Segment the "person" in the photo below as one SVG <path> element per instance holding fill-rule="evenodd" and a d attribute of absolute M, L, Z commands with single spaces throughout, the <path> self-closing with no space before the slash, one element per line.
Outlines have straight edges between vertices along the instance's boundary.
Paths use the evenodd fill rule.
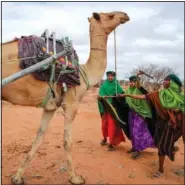
<path fill-rule="evenodd" d="M 149 93 L 145 95 L 137 95 L 131 94 L 133 95 L 126 94 L 123 96 L 128 97 L 135 99 L 149 99 L 153 104 L 155 108 L 157 115 L 156 113 L 156 118 L 155 133 L 154 137 L 155 139 L 155 143 L 158 149 L 159 168 L 157 172 L 153 174 L 153 177 L 159 178 L 160 177 L 164 174 L 164 164 L 165 156 L 168 156 L 171 161 L 174 161 L 175 151 L 175 147 L 174 145 L 177 140 L 182 136 L 183 140 L 183 143 L 185 141 L 184 136 L 184 94 L 181 89 L 182 83 L 178 76 L 174 74 L 168 74 L 170 75 L 166 76 L 163 82 L 163 89 Z"/>
<path fill-rule="evenodd" d="M 109 112 L 105 111 L 103 106 L 99 100 L 98 102 L 99 110 L 101 117 L 102 121 L 102 125 L 101 127 L 102 131 L 103 139 L 100 144 L 102 145 L 106 145 L 107 143 L 107 138 L 109 139 L 108 150 L 108 151 L 112 151 L 115 150 L 115 146 L 119 145 L 121 142 L 125 142 L 125 139 L 121 128 L 119 127 L 114 119 Z M 116 80 L 116 73 L 113 71 L 109 71 L 106 73 L 107 77 L 106 81 L 102 84 L 99 91 L 99 96 L 97 97 L 102 97 L 106 98 L 108 102 L 112 104 L 112 98 L 108 97 L 107 99 L 107 96 L 116 96 L 116 90 L 118 94 L 123 93 L 124 93 L 124 91 Z M 117 91 L 116 89 L 117 86 Z"/>
<path fill-rule="evenodd" d="M 149 127 L 150 124 L 152 124 L 152 113 L 151 108 L 148 103 L 147 100 L 143 100 L 133 99 L 129 97 L 126 97 L 126 103 L 127 103 L 129 107 L 128 116 L 129 129 L 130 133 L 132 148 L 127 153 L 131 153 L 131 157 L 134 159 L 138 158 L 140 156 L 140 152 L 146 149 L 147 148 L 153 148 L 155 147 L 154 140 L 152 136 L 152 132 L 150 132 Z M 130 95 L 135 94 L 142 95 L 140 94 L 145 94 L 148 92 L 143 87 L 139 85 L 139 76 L 133 75 L 129 77 L 129 86 L 127 89 L 125 93 Z"/>

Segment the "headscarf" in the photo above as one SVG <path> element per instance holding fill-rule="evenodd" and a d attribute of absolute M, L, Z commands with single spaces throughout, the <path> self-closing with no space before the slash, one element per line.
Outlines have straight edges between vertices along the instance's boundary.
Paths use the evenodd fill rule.
<path fill-rule="evenodd" d="M 116 74 L 114 71 L 107 71 L 106 74 L 107 76 L 110 75 L 114 76 L 115 78 Z"/>
<path fill-rule="evenodd" d="M 148 104 L 147 100 L 143 99 L 144 100 L 129 98 L 131 97 L 126 97 L 126 101 L 131 109 L 132 109 L 137 113 L 141 115 L 142 117 L 147 118 L 145 117 L 151 118 L 152 116 L 151 110 Z M 144 94 L 138 89 L 140 88 L 134 87 L 130 87 L 130 85 L 126 91 L 126 94 L 135 95 L 140 95 Z M 138 78 L 134 75 L 129 78 L 130 81 L 136 81 L 137 79 Z"/>
<path fill-rule="evenodd" d="M 174 74 L 171 74 L 164 78 L 170 80 L 170 84 L 169 88 L 165 88 L 159 91 L 159 97 L 161 104 L 164 108 L 171 109 L 180 109 L 184 114 L 184 94 L 181 90 L 182 83 L 180 79 Z"/>
<path fill-rule="evenodd" d="M 117 81 L 115 77 L 114 80 L 111 81 L 107 80 L 102 84 L 99 91 L 99 95 L 102 96 L 112 96 L 116 95 L 116 84 L 117 86 L 117 93 L 119 94 L 124 93 L 124 92 L 118 81 Z M 103 113 L 104 112 L 102 104 L 99 102 L 98 101 L 99 109 L 100 113 Z M 107 99 L 111 104 L 112 102 L 112 98 L 107 98 Z"/>

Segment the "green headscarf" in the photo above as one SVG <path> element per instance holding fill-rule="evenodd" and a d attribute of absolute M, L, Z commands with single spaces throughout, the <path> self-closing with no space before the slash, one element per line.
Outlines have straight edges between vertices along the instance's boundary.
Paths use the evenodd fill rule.
<path fill-rule="evenodd" d="M 146 118 L 146 117 L 151 118 L 152 116 L 151 110 L 149 106 L 147 101 L 144 99 L 145 100 L 136 99 L 128 97 L 126 97 L 126 101 L 131 109 L 132 109 L 143 117 Z M 129 86 L 125 93 L 128 94 L 138 95 L 142 95 L 143 93 L 136 87 L 131 87 Z M 133 79 L 135 82 L 135 76 L 132 76 L 129 78 L 131 82 Z"/>
<path fill-rule="evenodd" d="M 175 75 L 170 75 L 168 76 L 170 79 L 170 87 L 168 88 L 163 89 L 159 91 L 159 97 L 161 104 L 164 108 L 171 109 L 180 109 L 184 114 L 184 103 L 185 105 L 184 98 L 184 94 L 180 89 L 181 85 L 182 85 L 180 81 L 179 83 L 179 78 Z"/>
<path fill-rule="evenodd" d="M 99 95 L 102 96 L 114 96 L 116 93 L 116 84 L 117 86 L 117 93 L 119 94 L 124 93 L 124 92 L 118 81 L 116 81 L 115 77 L 113 81 L 106 80 L 101 86 L 99 91 Z M 100 113 L 103 113 L 104 111 L 102 104 L 98 101 L 98 104 Z M 110 102 L 108 103 L 112 103 L 112 98 L 107 98 L 107 100 Z"/>

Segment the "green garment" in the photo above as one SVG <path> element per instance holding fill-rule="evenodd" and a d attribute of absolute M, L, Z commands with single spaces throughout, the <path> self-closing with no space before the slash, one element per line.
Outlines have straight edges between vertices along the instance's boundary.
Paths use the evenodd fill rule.
<path fill-rule="evenodd" d="M 136 99 L 128 97 L 126 97 L 126 101 L 131 109 L 132 109 L 143 117 L 146 118 L 146 117 L 151 118 L 152 116 L 151 110 L 148 104 L 147 100 L 143 99 L 145 100 Z M 131 94 L 136 95 L 141 95 L 143 94 L 138 88 L 134 87 L 128 87 L 128 88 L 125 93 L 128 94 L 133 95 Z"/>
<path fill-rule="evenodd" d="M 179 85 L 172 80 L 170 80 L 170 87 L 168 88 L 163 89 L 159 91 L 159 98 L 161 103 L 164 108 L 171 109 L 180 109 L 184 114 L 184 94 L 185 93 L 181 92 Z"/>
<path fill-rule="evenodd" d="M 124 92 L 122 88 L 118 82 L 117 80 L 117 83 L 115 78 L 113 81 L 106 80 L 101 86 L 99 91 L 99 95 L 102 96 L 112 96 L 116 95 L 116 84 L 117 86 L 117 94 L 119 94 L 124 93 Z M 101 114 L 105 112 L 104 111 L 102 104 L 98 101 L 99 110 Z M 107 100 L 110 102 L 108 103 L 112 103 L 112 98 L 107 98 Z"/>

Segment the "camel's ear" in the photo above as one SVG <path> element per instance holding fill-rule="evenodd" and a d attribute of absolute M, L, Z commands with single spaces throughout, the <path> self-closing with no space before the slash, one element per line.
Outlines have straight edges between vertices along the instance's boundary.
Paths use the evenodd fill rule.
<path fill-rule="evenodd" d="M 110 14 L 109 17 L 110 19 L 114 18 L 114 14 Z"/>
<path fill-rule="evenodd" d="M 99 21 L 100 19 L 100 15 L 97 13 L 93 13 L 93 17 L 97 20 Z"/>
<path fill-rule="evenodd" d="M 88 16 L 88 20 L 90 23 L 91 20 Z"/>

